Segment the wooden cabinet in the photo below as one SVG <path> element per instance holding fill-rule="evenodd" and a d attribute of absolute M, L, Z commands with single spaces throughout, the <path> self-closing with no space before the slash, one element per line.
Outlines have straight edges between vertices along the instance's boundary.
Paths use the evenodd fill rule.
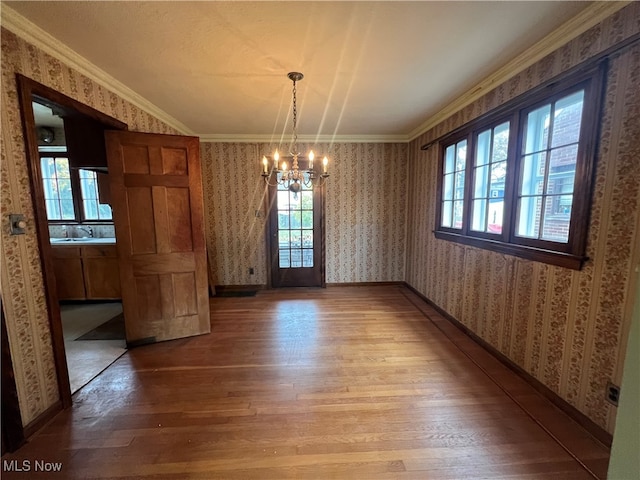
<path fill-rule="evenodd" d="M 53 247 L 54 267 L 59 300 L 112 300 L 121 298 L 121 292 L 117 254 L 115 245 L 93 245 L 80 247 L 63 245 Z"/>
<path fill-rule="evenodd" d="M 82 300 L 86 299 L 83 269 L 80 247 L 68 247 L 53 247 L 53 262 L 59 300 Z"/>
<path fill-rule="evenodd" d="M 70 168 L 81 168 L 99 171 L 107 171 L 107 161 L 104 136 L 105 126 L 99 122 L 88 118 L 84 116 L 64 116 L 64 123 L 65 137 Z"/>
<path fill-rule="evenodd" d="M 86 246 L 82 248 L 82 256 L 86 295 L 88 299 L 104 299 L 121 298 L 121 293 L 118 260 L 115 246 Z"/>

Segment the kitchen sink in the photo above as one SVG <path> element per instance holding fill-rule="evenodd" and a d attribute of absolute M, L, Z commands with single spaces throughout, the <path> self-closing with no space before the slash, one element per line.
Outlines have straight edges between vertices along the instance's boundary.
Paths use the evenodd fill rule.
<path fill-rule="evenodd" d="M 85 243 L 115 243 L 115 238 L 111 238 L 107 237 L 108 238 L 84 237 L 79 238 L 51 238 L 51 243 L 66 243 L 70 242 Z"/>

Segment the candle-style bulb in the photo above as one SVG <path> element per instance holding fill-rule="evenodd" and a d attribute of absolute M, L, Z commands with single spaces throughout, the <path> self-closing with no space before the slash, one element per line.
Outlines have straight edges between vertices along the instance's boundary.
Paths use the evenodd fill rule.
<path fill-rule="evenodd" d="M 275 170 L 279 170 L 278 169 L 279 153 L 277 149 L 276 150 L 273 156 L 274 160 L 274 166 Z"/>
<path fill-rule="evenodd" d="M 263 164 L 263 172 L 266 174 L 268 171 L 268 161 L 266 157 L 267 156 L 263 156 L 262 162 Z"/>
<path fill-rule="evenodd" d="M 324 173 L 327 173 L 328 159 L 326 156 L 323 159 L 323 169 Z"/>
<path fill-rule="evenodd" d="M 313 164 L 314 156 L 315 156 L 312 150 L 309 153 L 308 157 L 309 161 L 309 165 L 308 169 L 311 170 L 313 170 Z"/>

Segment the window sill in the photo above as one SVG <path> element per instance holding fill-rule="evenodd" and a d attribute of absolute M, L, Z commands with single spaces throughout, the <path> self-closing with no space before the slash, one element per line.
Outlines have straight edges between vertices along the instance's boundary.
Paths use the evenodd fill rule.
<path fill-rule="evenodd" d="M 575 270 L 580 270 L 588 257 L 526 246 L 506 243 L 494 240 L 467 236 L 450 232 L 438 231 L 434 231 L 434 235 L 438 239 L 449 241 L 522 258 L 529 260 L 553 265 Z"/>

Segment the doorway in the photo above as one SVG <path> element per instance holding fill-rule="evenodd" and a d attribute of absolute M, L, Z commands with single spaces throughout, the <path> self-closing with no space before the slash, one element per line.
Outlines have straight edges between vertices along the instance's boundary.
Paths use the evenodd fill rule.
<path fill-rule="evenodd" d="M 54 268 L 71 393 L 75 393 L 123 354 L 126 350 L 124 324 L 120 299 L 120 285 L 115 247 L 115 233 L 108 195 L 103 191 L 108 184 L 98 178 L 107 175 L 102 167 L 93 165 L 86 168 L 78 168 L 75 164 L 86 165 L 82 160 L 71 161 L 67 145 L 67 136 L 76 134 L 75 126 L 83 122 L 81 117 L 65 123 L 69 116 L 61 106 L 35 99 L 32 104 L 37 135 L 40 164 L 40 180 L 43 186 L 48 229 L 42 236 L 48 236 L 52 247 Z"/>
<path fill-rule="evenodd" d="M 38 240 L 52 340 L 61 403 L 63 408 L 69 408 L 72 402 L 69 369 L 85 362 L 81 359 L 68 359 L 64 341 L 74 341 L 75 331 L 64 328 L 57 278 L 65 280 L 62 298 L 69 301 L 86 299 L 86 286 L 79 283 L 83 270 L 81 240 L 94 242 L 87 251 L 91 258 L 87 262 L 88 268 L 95 272 L 98 258 L 106 264 L 112 263 L 112 257 L 100 250 L 110 227 L 113 244 L 116 232 L 103 215 L 108 208 L 98 199 L 97 174 L 102 167 L 106 172 L 106 152 L 103 132 L 108 129 L 127 130 L 127 125 L 28 78 L 17 75 L 29 174 L 34 208 L 34 221 Z M 69 162 L 70 157 L 90 158 L 91 162 L 85 170 L 74 169 Z M 113 291 L 113 283 L 93 282 L 89 289 Z M 57 238 L 69 248 L 54 254 L 52 240 Z M 84 318 L 93 317 L 93 311 L 82 314 Z M 74 384 L 74 391 L 87 381 Z M 85 212 L 94 207 L 94 217 Z M 106 365 L 92 373 L 97 375 Z M 115 245 L 111 245 L 116 260 Z M 50 230 L 51 217 L 55 219 Z M 109 295 L 109 302 L 116 299 Z M 66 230 L 62 236 L 59 229 Z M 94 301 L 94 309 L 99 305 Z"/>
<path fill-rule="evenodd" d="M 271 209 L 269 226 L 271 275 L 271 286 L 275 288 L 282 287 L 325 287 L 324 269 L 323 188 L 319 186 L 305 185 L 302 181 L 300 192 L 290 191 L 287 186 L 277 183 L 269 188 Z M 279 181 L 282 173 L 274 173 Z"/>

